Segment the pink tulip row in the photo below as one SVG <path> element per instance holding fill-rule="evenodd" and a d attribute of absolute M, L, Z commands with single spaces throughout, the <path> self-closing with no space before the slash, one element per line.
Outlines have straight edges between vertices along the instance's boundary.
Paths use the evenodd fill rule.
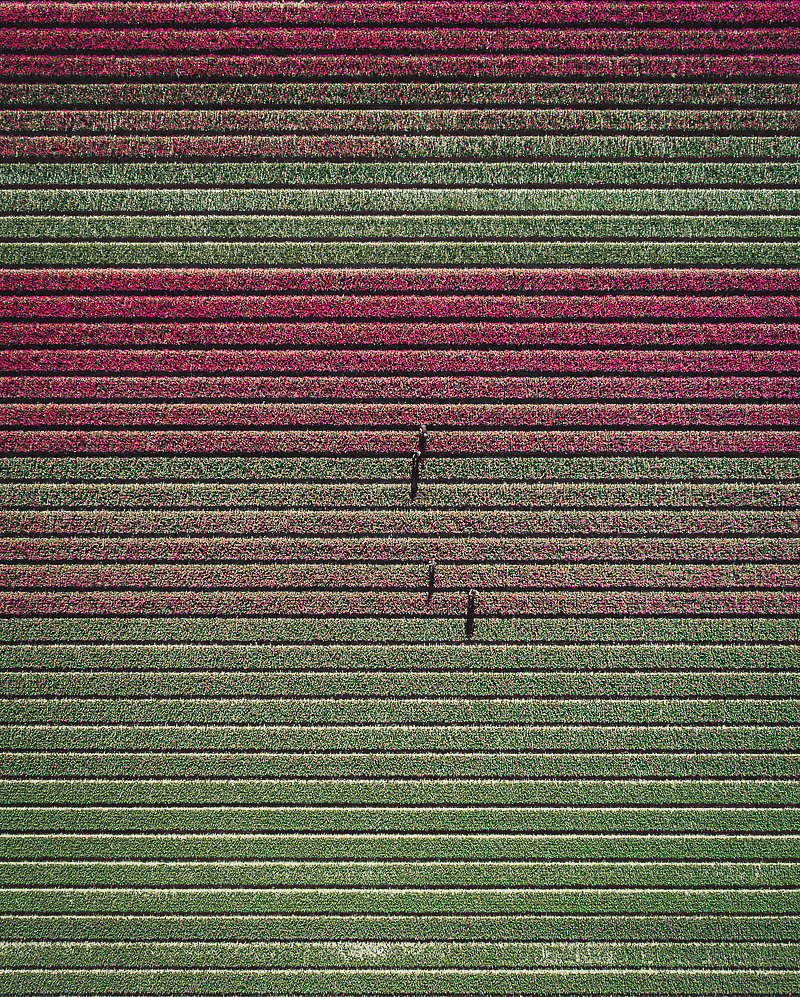
<path fill-rule="evenodd" d="M 5 429 L 0 432 L 0 453 L 33 453 L 72 454 L 88 453 L 229 454 L 400 454 L 412 452 L 414 440 L 409 431 L 344 429 L 334 431 L 292 430 L 139 430 L 124 428 L 119 430 L 31 429 Z M 778 454 L 800 451 L 800 430 L 739 430 L 717 429 L 679 430 L 666 428 L 645 430 L 445 431 L 436 434 L 436 452 L 445 455 L 630 453 L 634 454 Z"/>
<path fill-rule="evenodd" d="M 90 77 L 121 80 L 138 78 L 241 79 L 263 80 L 272 78 L 345 79 L 411 78 L 423 76 L 428 80 L 468 78 L 493 79 L 581 79 L 599 77 L 614 79 L 671 80 L 690 77 L 720 77 L 748 82 L 765 78 L 795 79 L 800 71 L 800 53 L 680 55 L 420 55 L 416 56 L 370 55 L 219 55 L 211 56 L 11 54 L 0 54 L 0 76 L 29 78 Z"/>
<path fill-rule="evenodd" d="M 150 589 L 268 591 L 299 590 L 336 590 L 373 592 L 387 589 L 426 593 L 426 570 L 424 564 L 353 565 L 293 564 L 274 567 L 259 565 L 147 565 L 12 567 L 0 566 L 0 586 L 5 590 L 91 590 L 126 589 L 130 592 Z M 495 596 L 504 590 L 555 590 L 588 589 L 609 590 L 645 588 L 651 590 L 789 589 L 797 587 L 797 569 L 791 565 L 743 566 L 606 565 L 558 566 L 547 564 L 539 566 L 437 566 L 435 592 L 440 595 L 476 587 Z"/>
<path fill-rule="evenodd" d="M 420 592 L 263 592 L 246 590 L 199 592 L 98 592 L 0 593 L 0 612 L 4 615 L 205 615 L 216 616 L 235 615 L 390 616 L 428 615 L 461 617 L 464 613 L 464 593 L 437 593 L 429 600 Z M 481 593 L 481 613 L 494 617 L 529 615 L 602 616 L 613 615 L 763 615 L 797 615 L 800 610 L 800 595 L 796 592 L 749 591 L 591 592 L 515 592 L 486 590 Z"/>
<path fill-rule="evenodd" d="M 435 269 L 179 269 L 0 269 L 0 293 L 10 295 L 58 292 L 66 294 L 154 294 L 172 290 L 176 295 L 229 293 L 286 294 L 406 294 L 414 296 L 425 291 L 449 296 L 464 292 L 471 296 L 491 293 L 514 294 L 529 292 L 566 294 L 570 292 L 627 294 L 640 293 L 724 295 L 735 292 L 772 295 L 800 292 L 800 269 L 609 269 L 601 267 L 588 269 Z M 91 298 L 80 298 L 86 308 Z"/>
<path fill-rule="evenodd" d="M 800 302 L 795 295 L 766 296 L 618 295 L 451 295 L 350 295 L 322 294 L 314 296 L 286 294 L 278 295 L 159 296 L 73 295 L 0 297 L 0 319 L 52 318 L 187 319 L 281 318 L 298 320 L 312 318 L 341 319 L 478 319 L 485 318 L 566 320 L 571 319 L 709 319 L 790 318 L 800 317 Z M 513 330 L 507 337 L 513 342 Z"/>
<path fill-rule="evenodd" d="M 104 403 L 19 404 L 9 400 L 0 411 L 3 423 L 20 429 L 46 427 L 56 428 L 99 427 L 125 428 L 218 427 L 253 429 L 260 427 L 330 427 L 359 433 L 368 427 L 392 427 L 399 435 L 405 425 L 407 439 L 419 424 L 436 425 L 437 450 L 455 427 L 486 429 L 492 427 L 521 429 L 548 427 L 573 430 L 594 427 L 712 428 L 739 427 L 800 427 L 800 403 L 782 404 L 657 403 L 653 404 L 615 403 L 606 406 L 595 402 L 579 404 L 489 404 L 445 405 L 397 403 L 367 404 L 286 403 L 212 404 L 184 401 L 142 404 Z"/>
<path fill-rule="evenodd" d="M 719 134 L 793 134 L 800 125 L 800 111 L 787 108 L 694 108 L 639 110 L 627 109 L 615 110 L 554 107 L 538 108 L 414 108 L 392 106 L 379 109 L 328 107 L 322 109 L 289 107 L 258 108 L 172 109 L 153 108 L 115 109 L 100 108 L 58 109 L 3 108 L 0 118 L 4 134 L 74 134 L 151 135 L 200 134 L 210 135 L 243 134 L 264 135 L 349 133 L 372 134 L 482 135 L 557 134 L 656 134 L 709 132 Z M 301 96 L 297 84 L 293 96 Z M 287 104 L 293 94 L 286 92 Z"/>
<path fill-rule="evenodd" d="M 329 536 L 368 537 L 402 534 L 408 537 L 473 540 L 483 535 L 577 539 L 611 536 L 614 540 L 645 537 L 672 538 L 743 536 L 784 538 L 785 543 L 800 531 L 800 510 L 754 510 L 697 509 L 677 510 L 479 510 L 458 513 L 450 510 L 330 511 L 179 511 L 147 510 L 56 511 L 0 509 L 0 532 L 23 537 L 67 538 L 72 537 L 150 537 L 209 538 L 283 537 L 287 534 L 316 538 Z"/>
<path fill-rule="evenodd" d="M 750 561 L 788 560 L 793 571 L 800 548 L 800 541 L 766 537 L 750 538 L 716 537 L 709 539 L 685 537 L 669 538 L 642 537 L 626 538 L 493 537 L 477 536 L 455 537 L 347 537 L 309 538 L 290 536 L 222 538 L 212 535 L 196 539 L 180 537 L 125 538 L 103 537 L 0 537 L 0 556 L 4 561 L 43 562 L 52 560 L 152 562 L 233 561 L 262 562 L 360 562 L 413 561 L 423 566 L 430 558 L 471 562 L 500 561 L 506 564 L 525 561 L 560 562 L 600 561 L 607 566 L 615 561 Z"/>
<path fill-rule="evenodd" d="M 480 0 L 467 4 L 450 0 L 421 0 L 385 2 L 308 2 L 292 4 L 259 2 L 163 0 L 159 2 L 59 2 L 55 0 L 35 0 L 25 3 L 11 1 L 0 3 L 0 23 L 57 23 L 69 25 L 133 24 L 241 25 L 280 24 L 439 24 L 534 25 L 553 24 L 610 24 L 633 25 L 658 23 L 679 25 L 702 24 L 796 23 L 800 18 L 796 3 L 786 0 L 731 3 L 718 0 L 674 0 L 668 4 L 651 0 L 635 4 L 611 1 L 559 0 L 524 2 Z"/>
<path fill-rule="evenodd" d="M 184 398 L 312 400 L 421 399 L 561 400 L 614 399 L 673 400 L 709 399 L 796 400 L 798 381 L 792 377 L 734 375 L 730 377 L 715 372 L 705 376 L 565 376 L 490 376 L 472 375 L 411 377 L 303 376 L 236 377 L 214 376 L 48 376 L 0 377 L 0 399 L 113 399 Z"/>
<path fill-rule="evenodd" d="M 0 136 L 0 155 L 6 158 L 37 157 L 45 159 L 96 158 L 154 158 L 191 160 L 224 159 L 267 162 L 285 160 L 313 161 L 322 160 L 342 161 L 487 162 L 540 161 L 558 157 L 580 162 L 601 162 L 611 159 L 671 162 L 691 157 L 701 160 L 739 156 L 745 160 L 764 158 L 780 159 L 794 154 L 795 145 L 784 137 L 772 136 L 741 139 L 718 135 L 695 138 L 580 135 L 576 137 L 551 134 L 541 136 L 415 135 L 175 135 L 15 135 Z M 178 70 L 167 67 L 142 67 L 142 76 L 182 75 Z M 6 65 L 10 57 L 0 56 L 0 74 L 21 74 L 21 68 Z M 86 67 L 84 72 L 104 76 L 103 69 Z M 800 75 L 800 54 L 796 66 L 785 74 Z M 63 75 L 76 75 L 80 70 L 63 67 Z M 230 67 L 230 74 L 246 72 L 243 68 Z M 764 73 L 778 73 L 778 69 L 764 66 Z M 226 71 L 219 68 L 214 76 Z"/>
<path fill-rule="evenodd" d="M 305 374 L 326 373 L 450 374 L 455 375 L 533 373 L 610 374 L 697 374 L 734 375 L 743 373 L 776 375 L 800 372 L 800 350 L 767 351 L 751 350 L 633 350 L 440 350 L 297 350 L 83 349 L 0 350 L 0 371 L 10 374 L 71 372 L 108 374 L 115 373 L 194 374 L 241 373 L 251 375 L 289 373 Z"/>
<path fill-rule="evenodd" d="M 798 47 L 800 36 L 797 28 L 772 26 L 767 28 L 671 26 L 637 27 L 634 31 L 614 28 L 470 27 L 408 27 L 389 25 L 378 27 L 304 27 L 296 25 L 288 28 L 248 26 L 203 28 L 81 27 L 0 27 L 0 49 L 7 52 L 153 52 L 212 53 L 262 51 L 293 53 L 383 53 L 503 53 L 650 52 L 776 52 Z"/>
<path fill-rule="evenodd" d="M 9 322 L 3 330 L 4 345 L 40 347 L 69 346 L 103 347 L 124 346 L 237 346 L 260 347 L 291 346 L 318 347 L 367 346 L 460 347 L 625 346 L 741 346 L 756 347 L 800 345 L 800 324 L 635 322 L 571 323 L 560 322 L 514 323 L 459 322 L 455 323 L 409 322 L 374 323 L 296 322 L 205 322 L 180 322 L 140 323 Z"/>

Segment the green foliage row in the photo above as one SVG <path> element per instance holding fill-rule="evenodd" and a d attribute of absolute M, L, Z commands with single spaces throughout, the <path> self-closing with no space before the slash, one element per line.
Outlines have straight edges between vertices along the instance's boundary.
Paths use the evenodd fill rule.
<path fill-rule="evenodd" d="M 381 967 L 403 970 L 429 968 L 476 968 L 628 967 L 703 968 L 708 970 L 740 967 L 769 969 L 794 968 L 800 957 L 800 944 L 758 942 L 743 947 L 742 942 L 672 943 L 622 943 L 613 941 L 551 942 L 546 945 L 528 942 L 340 942 L 264 942 L 232 943 L 119 943 L 105 942 L 94 944 L 56 943 L 43 947 L 37 944 L 11 943 L 4 948 L 4 966 L 49 969 L 128 968 L 151 969 L 171 966 L 256 969 L 290 967 L 320 968 Z"/>
<path fill-rule="evenodd" d="M 673 482 L 645 483 L 483 482 L 441 483 L 426 479 L 412 501 L 407 483 L 387 484 L 325 483 L 221 484 L 177 483 L 97 484 L 93 483 L 57 484 L 0 484 L 0 500 L 6 507 L 103 509 L 134 508 L 328 509 L 454 509 L 498 507 L 520 510 L 526 508 L 616 508 L 620 507 L 793 508 L 800 505 L 800 483 Z"/>
<path fill-rule="evenodd" d="M 788 243 L 800 240 L 800 215 L 685 215 L 543 214 L 475 216 L 422 214 L 380 215 L 261 215 L 166 214 L 121 216 L 113 215 L 16 215 L 0 218 L 0 240 L 69 240 L 74 242 L 111 239 L 120 242 L 184 240 L 211 243 L 308 240 L 367 243 L 443 240 L 454 246 L 461 241 L 501 244 L 500 240 L 550 242 L 619 241 L 680 240 L 701 245 L 710 240 L 722 240 L 727 251 L 743 252 L 736 244 L 752 240 L 782 240 Z M 764 244 L 758 244 L 757 255 L 765 254 Z M 248 251 L 257 254 L 262 249 L 254 245 Z M 336 251 L 348 255 L 343 245 Z"/>
<path fill-rule="evenodd" d="M 343 457 L 124 457 L 106 456 L 84 457 L 0 457 L 0 480 L 55 481 L 72 481 L 78 484 L 98 479 L 141 482 L 147 479 L 166 479 L 191 482 L 218 479 L 258 483 L 271 479 L 313 479 L 362 481 L 378 477 L 407 483 L 409 472 L 408 460 L 389 457 Z M 426 457 L 425 476 L 430 481 L 484 479 L 505 483 L 529 479 L 593 480 L 607 478 L 655 479 L 661 481 L 713 478 L 739 482 L 743 479 L 773 481 L 800 480 L 800 458 L 789 456 L 759 457 L 615 457 L 601 455 L 590 457 L 543 458 L 539 457 L 482 457 L 468 458 Z"/>
<path fill-rule="evenodd" d="M 121 916 L 83 915 L 0 917 L 0 932 L 5 939 L 21 938 L 27 941 L 90 941 L 103 938 L 112 941 L 191 941 L 313 940 L 355 942 L 440 941 L 486 940 L 491 941 L 535 940 L 540 941 L 651 941 L 738 942 L 791 941 L 800 936 L 800 919 L 792 916 L 658 915 L 575 916 L 549 915 L 394 916 L 390 915 L 227 915 L 153 916 Z"/>
<path fill-rule="evenodd" d="M 153 861 L 348 860 L 438 861 L 554 861 L 577 860 L 618 861 L 791 862 L 800 858 L 800 836 L 717 834 L 698 835 L 642 834 L 563 834 L 545 835 L 488 833 L 480 834 L 354 834 L 320 833 L 298 834 L 139 834 L 119 835 L 112 833 L 3 836 L 2 843 L 4 860 L 42 861 L 53 860 Z M 439 924 L 439 931 L 447 935 L 447 925 Z M 502 926 L 495 926 L 493 934 L 502 934 Z M 761 925 L 761 933 L 768 935 L 767 926 Z M 53 925 L 52 934 L 59 934 L 59 927 Z M 428 935 L 437 927 L 428 925 Z M 759 934 L 758 925 L 751 932 Z"/>
<path fill-rule="evenodd" d="M 155 644 L 165 641 L 191 644 L 258 643 L 299 643 L 289 654 L 307 654 L 303 645 L 309 642 L 357 644 L 411 642 L 415 644 L 464 643 L 463 620 L 387 618 L 383 619 L 207 619 L 190 617 L 174 620 L 160 618 L 122 619 L 107 617 L 64 619 L 30 616 L 26 618 L 0 619 L 0 643 L 32 645 L 67 642 L 129 642 Z M 600 644 L 627 641 L 649 644 L 695 642 L 720 643 L 736 642 L 778 644 L 800 642 L 800 619 L 656 618 L 618 617 L 603 619 L 517 619 L 481 621 L 480 643 L 505 645 L 507 641 L 534 644 L 555 642 Z M 519 660 L 520 648 L 511 646 L 498 649 L 509 660 Z M 439 653 L 450 655 L 453 649 L 446 645 Z M 420 648 L 414 647 L 410 653 L 417 654 Z"/>
<path fill-rule="evenodd" d="M 728 707 L 737 699 L 800 698 L 800 669 L 779 673 L 719 671 L 680 672 L 651 670 L 623 672 L 539 671 L 482 671 L 475 673 L 455 671 L 338 670 L 316 672 L 309 660 L 304 671 L 255 671 L 252 666 L 242 671 L 195 671 L 115 672 L 110 662 L 103 662 L 103 671 L 29 671 L 4 673 L 0 685 L 4 698 L 25 699 L 82 697 L 91 700 L 135 698 L 208 700 L 234 698 L 267 699 L 271 697 L 309 699 L 398 700 L 415 697 L 449 699 L 521 700 L 582 698 L 591 699 L 647 697 L 677 702 L 684 699 L 724 698 Z"/>
<path fill-rule="evenodd" d="M 586 161 L 544 162 L 351 162 L 257 162 L 169 163 L 138 162 L 0 163 L 0 187 L 58 187 L 191 188 L 196 186 L 257 188 L 262 187 L 349 187 L 362 186 L 411 187 L 518 187 L 648 187 L 695 186 L 703 188 L 741 186 L 757 189 L 772 187 L 800 188 L 800 165 L 794 152 L 787 162 L 731 162 L 726 158 L 721 161 L 679 162 Z"/>
<path fill-rule="evenodd" d="M 557 267 L 795 267 L 800 265 L 800 244 L 792 241 L 764 242 L 703 242 L 690 239 L 668 242 L 631 241 L 609 242 L 411 242 L 291 242 L 224 241 L 176 242 L 77 241 L 48 242 L 36 237 L 28 241 L 0 242 L 0 267 L 291 267 Z"/>
<path fill-rule="evenodd" d="M 113 835 L 282 834 L 297 832 L 316 834 L 451 834 L 516 836 L 521 834 L 678 835 L 792 835 L 800 835 L 800 811 L 784 783 L 766 793 L 762 784 L 740 782 L 734 789 L 729 782 L 718 789 L 714 783 L 612 783 L 562 782 L 556 791 L 542 785 L 543 796 L 530 803 L 509 803 L 495 787 L 487 805 L 485 784 L 469 782 L 454 795 L 450 782 L 435 787 L 398 783 L 392 791 L 361 780 L 353 793 L 345 785 L 314 804 L 307 784 L 293 783 L 294 800 L 287 793 L 277 805 L 264 800 L 265 786 L 231 786 L 228 803 L 213 802 L 221 790 L 219 782 L 170 799 L 174 783 L 162 787 L 116 782 L 110 790 L 78 781 L 68 784 L 50 782 L 40 804 L 31 801 L 33 793 L 27 793 L 22 802 L 0 810 L 0 828 L 3 834 Z M 84 807 L 74 807 L 76 787 L 89 794 Z M 318 797 L 324 787 L 314 784 Z M 520 796 L 518 784 L 511 795 Z"/>
<path fill-rule="evenodd" d="M 374 82 L 342 83 L 293 81 L 284 83 L 152 83 L 103 82 L 87 83 L 4 83 L 0 89 L 0 107 L 55 107 L 150 106 L 289 107 L 317 106 L 344 107 L 383 105 L 403 108 L 421 103 L 433 106 L 479 107 L 504 106 L 513 108 L 585 105 L 662 107 L 672 110 L 676 104 L 698 107 L 797 107 L 800 103 L 800 90 L 795 82 L 755 83 L 577 82 L 482 82 L 464 81 L 456 83 L 422 82 Z"/>
<path fill-rule="evenodd" d="M 145 752 L 104 754 L 91 752 L 0 754 L 0 777 L 12 779 L 164 779 L 168 780 L 206 778 L 235 780 L 300 778 L 329 779 L 482 779 L 699 779 L 793 779 L 797 771 L 797 755 L 736 753 L 723 755 L 696 752 L 688 755 L 662 754 L 627 754 L 621 746 L 615 753 L 563 754 L 536 753 L 492 754 L 437 753 L 421 754 L 274 754 L 268 751 L 229 754 L 197 752 L 179 756 Z"/>
<path fill-rule="evenodd" d="M 272 212 L 322 213 L 326 212 L 367 213 L 394 212 L 542 212 L 601 213 L 630 212 L 649 213 L 695 211 L 717 215 L 740 211 L 769 213 L 800 211 L 800 190 L 689 188 L 673 190 L 633 189 L 530 189 L 511 187 L 500 189 L 469 188 L 439 189 L 398 188 L 381 190 L 352 188 L 266 189 L 195 189 L 191 188 L 135 189 L 102 188 L 66 189 L 7 189 L 0 191 L 0 213 L 69 215 L 74 212 L 94 214 L 148 212 L 178 215 L 209 212 L 262 214 Z"/>

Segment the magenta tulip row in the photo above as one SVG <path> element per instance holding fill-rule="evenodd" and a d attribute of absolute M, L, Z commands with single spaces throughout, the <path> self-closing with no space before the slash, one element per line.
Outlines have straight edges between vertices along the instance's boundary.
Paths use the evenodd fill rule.
<path fill-rule="evenodd" d="M 411 2 L 307 2 L 295 4 L 222 0 L 207 2 L 54 2 L 50 0 L 32 0 L 28 2 L 5 2 L 0 4 L 0 23 L 32 24 L 99 25 L 184 24 L 188 25 L 333 24 L 436 24 L 539 25 L 550 24 L 609 24 L 636 25 L 657 23 L 674 25 L 705 24 L 797 23 L 800 17 L 796 2 L 789 0 L 737 2 L 683 0 L 631 3 L 626 2 L 574 0 L 503 2 L 477 0 L 468 4 L 446 0 L 415 0 Z"/>
<path fill-rule="evenodd" d="M 323 430 L 215 430 L 171 429 L 138 430 L 125 427 L 112 430 L 48 429 L 0 429 L 0 453 L 27 453 L 78 454 L 82 453 L 235 454 L 410 454 L 416 446 L 416 437 L 407 431 L 349 429 Z M 776 455 L 800 451 L 800 430 L 766 429 L 752 430 L 659 428 L 644 430 L 578 430 L 442 431 L 436 434 L 435 453 L 456 455 L 629 453 L 634 454 L 755 454 Z"/>
<path fill-rule="evenodd" d="M 586 28 L 496 27 L 408 27 L 387 25 L 380 27 L 258 27 L 208 28 L 186 27 L 130 28 L 88 27 L 17 27 L 0 29 L 0 50 L 7 52 L 144 52 L 221 53 L 225 52 L 354 53 L 484 53 L 670 52 L 780 52 L 800 47 L 800 31 L 794 27 L 759 28 L 639 27 L 635 30 Z"/>
<path fill-rule="evenodd" d="M 0 350 L 0 372 L 9 374 L 42 373 L 160 373 L 214 374 L 226 372 L 254 375 L 287 373 L 410 374 L 446 373 L 456 375 L 532 373 L 608 374 L 698 374 L 733 375 L 745 373 L 775 375 L 800 373 L 800 350 L 690 350 L 672 349 L 650 350 L 570 350 L 548 349 L 524 350 L 300 350 L 82 349 Z"/>
<path fill-rule="evenodd" d="M 412 297 L 423 292 L 452 295 L 462 292 L 472 295 L 496 293 L 513 295 L 528 292 L 565 294 L 572 292 L 607 294 L 642 293 L 723 295 L 732 293 L 773 294 L 800 292 L 800 269 L 609 269 L 600 267 L 588 269 L 435 269 L 174 269 L 170 268 L 112 269 L 0 269 L 0 293 L 10 295 L 58 292 L 66 294 L 153 294 L 170 291 L 179 295 L 227 293 L 290 294 L 408 294 Z M 88 299 L 81 299 L 89 308 Z"/>
<path fill-rule="evenodd" d="M 61 346 L 110 347 L 119 346 L 256 347 L 301 346 L 305 348 L 359 346 L 388 347 L 541 347 L 548 346 L 641 347 L 688 346 L 745 347 L 800 346 L 800 324 L 720 323 L 571 323 L 541 322 L 534 324 L 401 322 L 379 323 L 295 322 L 243 322 L 203 323 L 138 323 L 10 322 L 3 330 L 4 346 L 54 347 Z"/>
<path fill-rule="evenodd" d="M 78 590 L 89 593 L 95 590 L 124 589 L 130 592 L 153 589 L 262 591 L 330 590 L 374 592 L 387 589 L 426 592 L 427 567 L 423 564 L 356 565 L 349 566 L 313 564 L 269 567 L 258 565 L 118 565 L 0 566 L 0 586 L 5 590 Z M 488 594 L 492 589 L 495 596 L 504 590 L 617 590 L 621 589 L 678 590 L 796 589 L 799 573 L 794 565 L 741 566 L 699 565 L 694 566 L 598 565 L 563 567 L 547 564 L 536 566 L 437 566 L 434 591 L 439 595 L 475 587 Z"/>
<path fill-rule="evenodd" d="M 0 376 L 0 399 L 129 399 L 170 398 L 314 400 L 418 399 L 565 400 L 588 400 L 640 399 L 644 400 L 705 399 L 796 400 L 798 383 L 795 377 L 721 375 L 716 374 L 681 376 L 492 376 L 472 375 L 411 377 L 397 376 L 299 376 L 233 377 L 206 375 L 188 376 Z"/>
<path fill-rule="evenodd" d="M 199 296 L 105 295 L 17 296 L 0 297 L 0 318 L 26 319 L 31 318 L 206 319 L 271 318 L 294 319 L 470 319 L 493 318 L 518 319 L 703 319 L 797 318 L 800 314 L 800 301 L 796 295 L 769 296 L 683 295 L 513 295 L 340 295 L 330 293 L 310 296 L 300 294 Z"/>
<path fill-rule="evenodd" d="M 203 322 L 9 322 L 3 330 L 3 345 L 37 347 L 216 346 L 333 348 L 366 346 L 381 347 L 539 347 L 548 346 L 641 347 L 688 346 L 745 347 L 800 346 L 800 323 L 681 323 L 661 321 L 657 323 L 625 322 L 580 323 L 570 322 L 505 323 L 467 322 L 435 323 L 427 321 L 371 322 Z"/>
<path fill-rule="evenodd" d="M 435 593 L 429 601 L 423 591 L 387 592 L 265 592 L 241 591 L 177 592 L 166 591 L 134 592 L 0 592 L 0 612 L 4 615 L 116 615 L 197 616 L 257 615 L 366 616 L 381 615 L 406 617 L 410 615 L 463 616 L 466 607 L 464 593 Z M 518 592 L 482 590 L 480 615 L 497 616 L 541 615 L 576 616 L 637 615 L 647 616 L 676 615 L 797 615 L 800 610 L 800 595 L 796 592 L 751 591 L 587 592 Z"/>
<path fill-rule="evenodd" d="M 673 137 L 645 140 L 635 136 L 613 137 L 578 136 L 565 138 L 561 135 L 528 136 L 346 135 L 126 135 L 13 135 L 0 136 L 0 154 L 3 158 L 38 157 L 48 160 L 68 159 L 155 158 L 190 160 L 225 159 L 251 161 L 333 161 L 422 162 L 426 163 L 544 161 L 560 156 L 571 161 L 590 163 L 610 160 L 663 162 L 716 160 L 737 157 L 747 161 L 768 158 L 779 161 L 796 154 L 796 143 L 784 137 L 730 139 L 724 136 L 693 138 Z M 267 69 L 231 66 L 179 68 L 157 64 L 138 69 L 142 76 L 225 75 L 269 74 Z M 90 74 L 100 77 L 111 74 L 111 68 L 96 66 L 31 67 L 27 69 L 9 64 L 9 57 L 0 56 L 0 76 L 16 76 L 28 73 L 72 76 Z M 800 76 L 800 54 L 791 70 L 766 66 L 756 73 Z M 127 76 L 131 60 L 120 59 L 119 73 Z M 717 71 L 737 75 L 736 67 L 717 67 Z M 418 66 L 414 72 L 437 74 Z M 454 68 L 438 75 L 455 76 Z M 703 70 L 686 68 L 686 73 L 699 73 Z M 306 71 L 301 67 L 293 71 L 302 76 Z"/>
<path fill-rule="evenodd" d="M 324 427 L 360 431 L 369 427 L 401 427 L 436 426 L 436 448 L 453 427 L 536 429 L 544 427 L 573 430 L 607 427 L 626 429 L 641 427 L 664 429 L 668 427 L 705 428 L 748 427 L 800 428 L 800 404 L 629 403 L 535 404 L 479 404 L 457 405 L 393 403 L 381 404 L 358 402 L 353 404 L 293 403 L 206 404 L 184 400 L 166 403 L 137 404 L 103 403 L 17 404 L 10 400 L 0 408 L 0 419 L 4 425 L 21 428 L 148 428 L 198 427 L 251 429 L 262 428 Z"/>
<path fill-rule="evenodd" d="M 641 55 L 414 55 L 213 55 L 122 55 L 16 54 L 0 54 L 0 77 L 56 80 L 60 77 L 93 77 L 100 79 L 163 78 L 200 80 L 241 79 L 260 80 L 293 78 L 314 80 L 359 78 L 373 81 L 382 78 L 475 79 L 581 79 L 598 77 L 640 80 L 710 77 L 749 82 L 760 79 L 796 79 L 800 70 L 800 54 L 791 53 Z"/>
<path fill-rule="evenodd" d="M 387 537 L 386 544 L 392 544 L 392 535 L 473 542 L 484 537 L 516 537 L 526 541 L 538 536 L 553 542 L 559 538 L 577 541 L 605 536 L 617 540 L 650 537 L 686 542 L 695 537 L 720 538 L 782 539 L 784 545 L 791 543 L 800 531 L 800 510 L 681 509 L 593 510 L 477 510 L 473 511 L 431 510 L 324 511 L 294 510 L 105 510 L 93 511 L 0 509 L 0 534 L 21 541 L 40 536 L 47 540 L 73 537 L 138 539 L 145 542 L 154 537 L 201 538 L 208 545 L 212 538 L 235 539 L 274 537 L 285 543 L 287 536 L 313 539 L 315 544 L 328 537 Z"/>
<path fill-rule="evenodd" d="M 267 562 L 386 562 L 412 561 L 424 567 L 431 558 L 467 562 L 499 561 L 504 563 L 601 561 L 605 566 L 616 561 L 748 561 L 791 560 L 787 566 L 793 571 L 800 542 L 777 538 L 735 538 L 714 536 L 710 539 L 682 537 L 593 538 L 476 536 L 390 537 L 374 535 L 368 538 L 252 536 L 222 538 L 215 534 L 200 538 L 174 537 L 126 538 L 82 536 L 78 537 L 0 537 L 0 561 L 45 562 L 53 560 L 147 562 L 185 562 L 244 561 L 260 564 Z"/>

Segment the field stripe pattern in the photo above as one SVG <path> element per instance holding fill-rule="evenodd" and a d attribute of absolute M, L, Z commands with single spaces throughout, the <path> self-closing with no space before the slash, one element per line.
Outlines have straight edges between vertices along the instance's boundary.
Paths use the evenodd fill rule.
<path fill-rule="evenodd" d="M 1 0 L 0 38 L 0 993 L 23 997 L 308 994 L 789 995 L 800 991 L 800 20 L 797 3 L 588 0 L 334 2 Z"/>

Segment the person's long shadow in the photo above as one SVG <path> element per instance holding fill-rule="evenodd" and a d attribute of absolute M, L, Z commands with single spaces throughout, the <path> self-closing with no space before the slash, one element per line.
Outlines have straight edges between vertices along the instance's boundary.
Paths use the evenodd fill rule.
<path fill-rule="evenodd" d="M 427 598 L 427 602 L 430 603 L 434 592 L 435 584 L 435 576 L 437 564 L 436 560 L 432 559 L 428 565 L 428 577 Z"/>
<path fill-rule="evenodd" d="M 422 457 L 420 450 L 416 450 L 412 458 L 410 481 L 410 497 L 412 501 L 415 498 L 418 491 Z"/>
<path fill-rule="evenodd" d="M 473 637 L 475 622 L 475 613 L 476 589 L 471 589 L 468 594 L 467 605 L 467 613 L 465 623 L 465 630 L 467 639 Z"/>
<path fill-rule="evenodd" d="M 410 484 L 410 498 L 413 500 L 417 494 L 422 461 L 423 461 L 427 450 L 428 444 L 427 430 L 425 425 L 419 425 L 418 432 L 417 448 L 414 452 L 412 459 L 411 477 Z"/>

